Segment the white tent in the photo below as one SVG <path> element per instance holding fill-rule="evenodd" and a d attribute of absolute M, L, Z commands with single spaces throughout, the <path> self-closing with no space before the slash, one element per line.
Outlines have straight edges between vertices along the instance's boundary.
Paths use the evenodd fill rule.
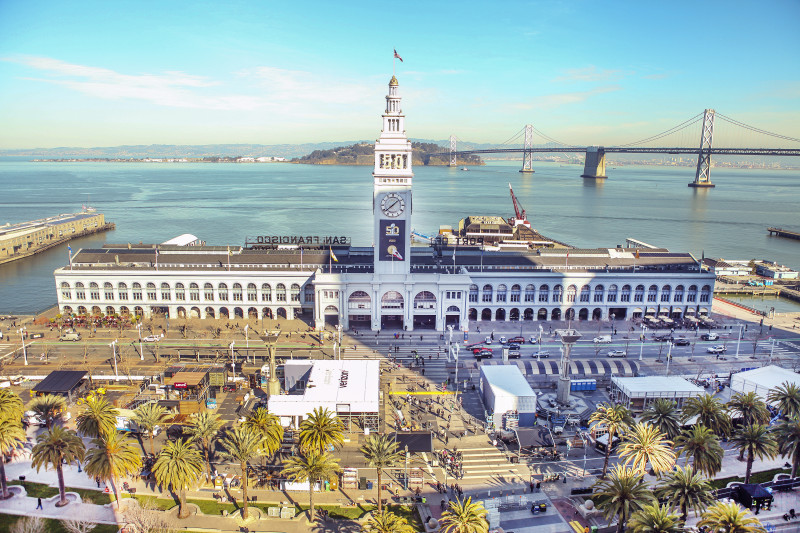
<path fill-rule="evenodd" d="M 786 382 L 800 386 L 800 375 L 790 370 L 773 365 L 737 373 L 732 375 L 731 380 L 731 390 L 733 394 L 738 392 L 745 393 L 753 391 L 760 397 L 766 401 L 769 392 Z"/>

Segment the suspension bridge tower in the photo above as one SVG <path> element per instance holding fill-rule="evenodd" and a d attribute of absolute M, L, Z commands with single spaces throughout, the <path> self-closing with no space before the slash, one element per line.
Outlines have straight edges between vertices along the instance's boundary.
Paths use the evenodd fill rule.
<path fill-rule="evenodd" d="M 702 128 L 700 149 L 697 166 L 695 180 L 687 185 L 690 187 L 703 188 L 712 188 L 716 186 L 710 181 L 711 159 L 711 155 L 715 110 L 711 109 L 705 109 Z"/>
<path fill-rule="evenodd" d="M 457 154 L 456 156 L 457 148 L 457 140 L 456 136 L 452 135 L 450 137 L 450 143 L 449 166 L 452 167 L 457 167 Z"/>
<path fill-rule="evenodd" d="M 533 130 L 533 126 L 529 124 L 525 126 L 523 160 L 522 169 L 518 172 L 525 173 L 533 173 L 535 172 L 532 167 L 532 152 Z"/>

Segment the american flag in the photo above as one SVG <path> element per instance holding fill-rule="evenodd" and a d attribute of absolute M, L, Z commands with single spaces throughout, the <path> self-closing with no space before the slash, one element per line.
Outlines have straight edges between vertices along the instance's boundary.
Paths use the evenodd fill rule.
<path fill-rule="evenodd" d="M 399 59 L 402 63 L 403 61 L 403 60 L 401 56 L 397 53 L 396 49 L 394 49 L 394 58 Z"/>

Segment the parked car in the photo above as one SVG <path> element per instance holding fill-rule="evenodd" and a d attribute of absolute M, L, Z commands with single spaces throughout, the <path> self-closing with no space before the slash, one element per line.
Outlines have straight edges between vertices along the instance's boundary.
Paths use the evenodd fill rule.
<path fill-rule="evenodd" d="M 501 345 L 505 345 L 507 342 L 507 340 L 505 336 L 501 336 L 499 340 L 499 341 Z"/>
<path fill-rule="evenodd" d="M 144 342 L 156 342 L 161 340 L 163 336 L 159 335 L 150 335 L 141 339 Z"/>
<path fill-rule="evenodd" d="M 479 348 L 474 348 L 473 350 L 473 355 L 481 353 L 483 351 L 493 352 L 493 350 L 488 348 L 484 348 L 483 347 Z"/>
<path fill-rule="evenodd" d="M 477 354 L 475 354 L 476 360 L 480 360 L 484 358 L 493 358 L 493 352 L 489 350 L 483 350 Z"/>
<path fill-rule="evenodd" d="M 710 341 L 714 341 L 719 339 L 719 335 L 716 333 L 705 333 L 707 334 L 703 334 L 699 337 L 703 340 Z"/>
<path fill-rule="evenodd" d="M 607 353 L 607 357 L 611 358 L 622 357 L 627 357 L 626 351 L 622 350 L 611 350 Z"/>
<path fill-rule="evenodd" d="M 530 336 L 529 341 L 532 344 L 536 344 L 540 341 L 539 340 L 538 336 Z"/>
<path fill-rule="evenodd" d="M 234 392 L 238 389 L 237 388 L 235 384 L 229 383 L 230 384 L 225 384 L 223 387 L 223 392 Z"/>
<path fill-rule="evenodd" d="M 551 356 L 550 355 L 549 351 L 544 350 L 540 350 L 531 355 L 533 356 L 533 357 L 538 359 L 539 358 L 548 358 Z"/>
<path fill-rule="evenodd" d="M 660 342 L 668 342 L 672 340 L 672 336 L 668 334 L 664 335 L 655 335 L 653 336 L 653 340 Z"/>
<path fill-rule="evenodd" d="M 512 344 L 520 344 L 520 345 L 525 343 L 525 341 L 524 337 L 518 336 L 516 337 L 510 338 L 508 342 Z"/>
<path fill-rule="evenodd" d="M 713 354 L 720 354 L 725 353 L 726 349 L 727 348 L 723 345 L 715 345 L 707 348 L 707 352 Z"/>
<path fill-rule="evenodd" d="M 80 341 L 82 336 L 78 333 L 74 332 L 68 332 L 70 333 L 65 333 L 59 337 L 59 341 Z"/>
<path fill-rule="evenodd" d="M 518 359 L 522 356 L 521 355 L 520 351 L 517 349 L 513 350 L 509 350 L 508 354 L 508 358 L 511 359 Z"/>
<path fill-rule="evenodd" d="M 688 346 L 691 344 L 689 340 L 690 339 L 682 338 L 676 338 L 678 339 L 674 339 L 673 344 L 676 346 Z"/>
<path fill-rule="evenodd" d="M 612 341 L 611 335 L 600 335 L 602 336 L 595 337 L 593 340 L 594 343 L 611 343 Z"/>
<path fill-rule="evenodd" d="M 509 343 L 507 347 L 508 347 L 509 350 L 520 350 L 520 345 L 518 344 L 513 344 Z"/>
<path fill-rule="evenodd" d="M 493 342 L 492 338 L 490 336 L 486 336 L 488 337 L 485 337 L 485 344 L 487 345 L 491 345 Z"/>

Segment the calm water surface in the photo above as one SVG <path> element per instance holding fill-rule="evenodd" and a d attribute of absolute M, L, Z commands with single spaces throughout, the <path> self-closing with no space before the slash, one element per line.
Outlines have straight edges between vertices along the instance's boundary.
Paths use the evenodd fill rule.
<path fill-rule="evenodd" d="M 686 187 L 694 174 L 693 167 L 619 167 L 607 170 L 610 177 L 606 182 L 580 179 L 583 166 L 535 162 L 536 174 L 522 175 L 516 162 L 491 162 L 467 172 L 443 167 L 416 167 L 412 226 L 421 233 L 435 233 L 442 224 L 457 226 L 459 219 L 472 214 L 513 215 L 507 184 L 511 183 L 533 226 L 546 236 L 581 247 L 616 246 L 630 237 L 673 250 L 729 259 L 769 258 L 800 269 L 800 242 L 768 237 L 764 228 L 771 225 L 800 229 L 800 171 L 713 169 L 714 190 L 696 190 Z M 0 225 L 78 211 L 87 200 L 117 226 L 115 231 L 71 242 L 73 250 L 110 243 L 162 242 L 181 233 L 193 233 L 211 245 L 241 245 L 249 234 L 348 235 L 356 245 L 371 245 L 372 181 L 369 167 L 316 166 L 279 164 L 40 163 L 0 161 Z M 47 308 L 56 302 L 53 270 L 68 263 L 65 244 L 31 258 L 0 266 L 0 312 L 27 313 Z"/>

